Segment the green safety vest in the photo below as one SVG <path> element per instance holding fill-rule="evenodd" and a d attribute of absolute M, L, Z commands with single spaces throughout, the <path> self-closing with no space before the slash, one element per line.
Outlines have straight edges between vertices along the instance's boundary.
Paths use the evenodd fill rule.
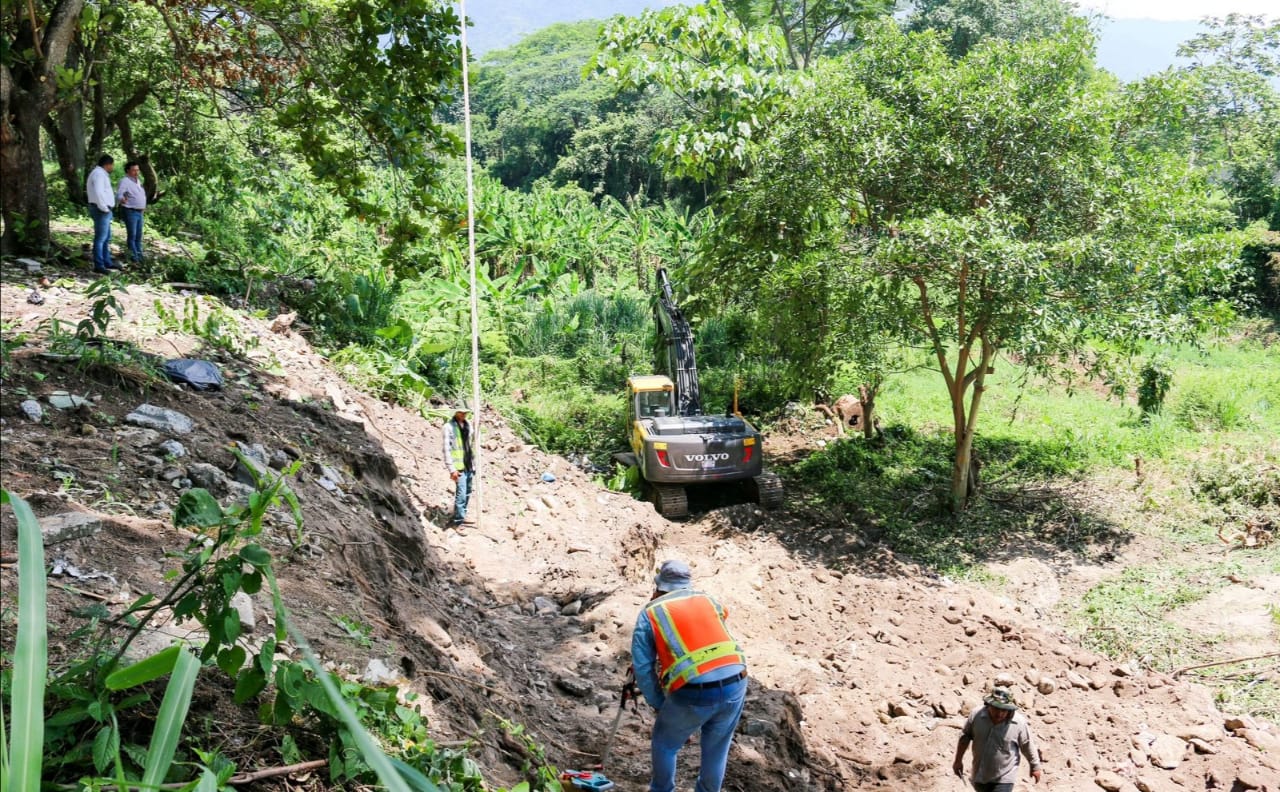
<path fill-rule="evenodd" d="M 461 427 L 454 419 L 450 419 L 449 423 L 451 427 L 453 435 L 453 441 L 451 445 L 451 469 L 459 471 L 466 471 L 466 465 L 464 439 Z"/>

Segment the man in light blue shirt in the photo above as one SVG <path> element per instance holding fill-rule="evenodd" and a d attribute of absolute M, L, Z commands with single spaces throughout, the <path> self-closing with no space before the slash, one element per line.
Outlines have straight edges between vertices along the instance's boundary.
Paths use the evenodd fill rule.
<path fill-rule="evenodd" d="M 139 161 L 128 161 L 125 166 L 125 174 L 119 183 L 116 194 L 116 202 L 122 211 L 127 233 L 127 245 L 132 263 L 142 262 L 142 242 L 143 214 L 147 204 L 145 191 L 139 181 L 140 165 Z"/>
<path fill-rule="evenodd" d="M 741 716 L 747 688 L 745 656 L 724 625 L 726 612 L 712 597 L 692 590 L 691 571 L 686 563 L 670 559 L 659 567 L 651 600 L 638 616 L 632 639 L 632 657 L 636 683 L 646 701 L 658 711 L 651 739 L 652 772 L 649 792 L 674 792 L 677 752 L 694 732 L 700 732 L 701 760 L 696 792 L 720 792 L 733 734 Z"/>

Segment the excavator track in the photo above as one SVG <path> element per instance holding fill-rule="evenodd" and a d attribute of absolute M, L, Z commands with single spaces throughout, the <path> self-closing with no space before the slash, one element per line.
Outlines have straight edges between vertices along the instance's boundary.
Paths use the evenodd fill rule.
<path fill-rule="evenodd" d="M 775 474 L 768 471 L 751 479 L 753 487 L 755 499 L 760 506 L 768 510 L 773 510 L 781 507 L 784 499 L 784 489 L 781 479 Z"/>
<path fill-rule="evenodd" d="M 666 519 L 687 517 L 689 513 L 688 508 L 687 495 L 684 487 L 671 485 L 656 484 L 652 486 L 652 499 L 658 512 Z"/>

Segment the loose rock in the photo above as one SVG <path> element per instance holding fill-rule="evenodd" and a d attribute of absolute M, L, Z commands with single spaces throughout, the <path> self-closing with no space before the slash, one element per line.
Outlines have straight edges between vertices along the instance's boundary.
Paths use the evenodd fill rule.
<path fill-rule="evenodd" d="M 393 671 L 383 660 L 376 658 L 371 658 L 361 678 L 363 682 L 369 685 L 388 685 L 395 684 L 401 676 Z"/>
<path fill-rule="evenodd" d="M 1248 790 L 1260 790 L 1266 788 L 1267 782 L 1262 770 L 1258 768 L 1244 768 L 1237 772 L 1236 783 L 1241 789 Z"/>
<path fill-rule="evenodd" d="M 33 422 L 40 422 L 44 416 L 44 412 L 42 407 L 39 402 L 33 399 L 28 399 L 21 402 L 20 408 L 26 418 Z"/>
<path fill-rule="evenodd" d="M 1162 734 L 1157 737 L 1148 751 L 1152 762 L 1155 766 L 1170 770 L 1175 769 L 1181 762 L 1186 752 L 1187 744 L 1182 739 L 1166 734 Z"/>
<path fill-rule="evenodd" d="M 92 536 L 101 531 L 103 526 L 101 519 L 95 515 L 83 512 L 66 512 L 39 519 L 45 547 Z"/>
<path fill-rule="evenodd" d="M 166 454 L 175 458 L 180 458 L 186 456 L 186 450 L 184 445 L 178 441 L 173 439 L 168 439 L 159 444 L 158 448 Z"/>
<path fill-rule="evenodd" d="M 187 467 L 187 475 L 193 486 L 205 489 L 215 496 L 225 494 L 227 490 L 227 478 L 225 473 L 214 465 L 206 463 L 193 463 Z"/>
<path fill-rule="evenodd" d="M 572 676 L 566 675 L 559 675 L 554 679 L 554 683 L 558 688 L 572 696 L 579 698 L 588 698 L 592 693 L 594 689 L 593 685 L 587 680 Z"/>
<path fill-rule="evenodd" d="M 48 400 L 51 406 L 61 411 L 76 410 L 88 405 L 89 401 L 83 397 L 71 394 L 65 391 L 56 391 L 48 396 Z"/>
<path fill-rule="evenodd" d="M 193 420 L 184 414 L 168 409 L 149 404 L 142 404 L 124 418 L 126 422 L 139 426 L 173 434 L 190 434 L 194 429 L 195 425 Z"/>
<path fill-rule="evenodd" d="M 242 630 L 247 633 L 253 632 L 256 626 L 255 612 L 252 600 L 249 595 L 242 591 L 238 591 L 232 596 L 228 604 L 237 611 Z"/>
<path fill-rule="evenodd" d="M 1273 752 L 1280 752 L 1280 737 L 1265 731 L 1254 728 L 1245 728 L 1237 731 L 1237 735 L 1244 738 L 1250 745 L 1262 751 Z"/>

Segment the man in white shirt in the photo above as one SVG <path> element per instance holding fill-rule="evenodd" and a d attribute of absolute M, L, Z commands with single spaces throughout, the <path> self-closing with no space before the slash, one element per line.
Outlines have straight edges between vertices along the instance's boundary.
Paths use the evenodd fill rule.
<path fill-rule="evenodd" d="M 93 258 L 93 272 L 105 273 L 120 267 L 111 260 L 110 246 L 112 210 L 115 198 L 111 183 L 110 174 L 114 167 L 114 159 L 108 155 L 104 155 L 99 158 L 97 166 L 89 174 L 86 185 L 86 194 L 90 212 L 94 225 Z"/>
<path fill-rule="evenodd" d="M 116 194 L 116 203 L 121 208 L 127 233 L 127 244 L 130 254 L 130 260 L 135 263 L 142 262 L 142 242 L 143 212 L 146 206 L 146 194 L 138 179 L 141 165 L 136 161 L 128 161 L 125 166 L 125 174 L 119 183 Z"/>

